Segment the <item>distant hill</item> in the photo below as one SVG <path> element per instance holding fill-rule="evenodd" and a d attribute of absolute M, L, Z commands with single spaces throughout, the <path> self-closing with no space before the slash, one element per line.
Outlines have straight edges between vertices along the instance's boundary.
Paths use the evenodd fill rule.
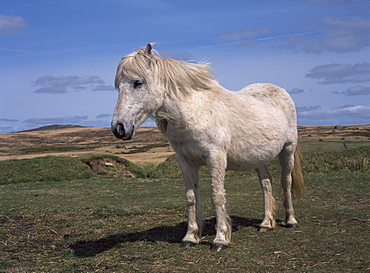
<path fill-rule="evenodd" d="M 28 132 L 41 131 L 52 130 L 56 130 L 68 128 L 80 128 L 84 126 L 76 125 L 47 125 L 49 126 L 44 126 L 37 128 L 27 130 L 19 131 L 22 132 Z M 15 132 L 18 133 L 20 132 Z"/>
<path fill-rule="evenodd" d="M 14 133 L 0 134 L 0 160 L 18 159 L 39 157 L 49 155 L 78 156 L 85 154 L 108 154 L 127 159 L 135 163 L 144 164 L 158 164 L 164 161 L 174 153 L 167 140 L 156 127 L 140 127 L 137 131 L 134 138 L 128 141 L 123 141 L 115 138 L 108 127 L 85 127 L 77 125 L 51 125 L 33 129 Z M 298 127 L 299 137 L 301 148 L 307 147 L 312 150 L 311 144 L 315 146 L 315 149 L 343 149 L 347 146 L 350 148 L 362 145 L 370 145 L 370 125 L 335 125 L 331 126 L 302 126 Z"/>

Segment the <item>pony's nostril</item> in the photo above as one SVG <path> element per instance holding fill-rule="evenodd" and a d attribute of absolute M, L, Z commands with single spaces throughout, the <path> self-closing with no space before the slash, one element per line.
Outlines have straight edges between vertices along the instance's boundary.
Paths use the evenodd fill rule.
<path fill-rule="evenodd" d="M 117 124 L 117 126 L 113 127 L 112 126 L 112 131 L 115 136 L 116 137 L 120 139 L 122 139 L 124 137 L 125 133 L 125 129 L 123 124 L 121 123 Z"/>
<path fill-rule="evenodd" d="M 119 123 L 117 127 L 117 133 L 121 136 L 123 136 L 125 133 L 124 125 L 121 123 Z"/>

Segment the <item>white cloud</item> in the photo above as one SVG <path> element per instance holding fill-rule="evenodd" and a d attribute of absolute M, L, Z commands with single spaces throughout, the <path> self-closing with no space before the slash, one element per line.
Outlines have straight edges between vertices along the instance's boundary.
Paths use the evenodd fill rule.
<path fill-rule="evenodd" d="M 362 86 L 358 85 L 358 86 L 349 87 L 346 91 L 340 92 L 335 91 L 332 93 L 339 94 L 343 94 L 347 96 L 351 96 L 366 95 L 370 95 L 370 87 Z"/>
<path fill-rule="evenodd" d="M 112 114 L 101 114 L 95 117 L 98 118 L 107 118 L 110 117 L 108 118 L 112 117 Z"/>
<path fill-rule="evenodd" d="M 48 75 L 40 77 L 34 82 L 34 87 L 41 87 L 34 91 L 34 93 L 46 93 L 53 94 L 68 93 L 69 89 L 71 89 L 75 91 L 79 91 L 87 89 L 87 87 L 91 87 L 95 91 L 101 91 L 114 90 L 112 86 L 104 85 L 104 81 L 100 77 L 91 75 L 89 76 L 62 76 L 56 77 Z"/>
<path fill-rule="evenodd" d="M 288 92 L 291 94 L 299 94 L 304 92 L 304 90 L 299 88 L 294 88 Z"/>
<path fill-rule="evenodd" d="M 297 49 L 298 45 L 306 40 L 305 36 L 297 34 L 298 35 L 293 35 L 285 37 L 283 37 L 283 39 L 284 43 L 279 47 L 281 48 L 289 50 L 293 50 Z"/>
<path fill-rule="evenodd" d="M 164 57 L 170 58 L 178 60 L 182 60 L 186 61 L 193 60 L 195 59 L 194 55 L 185 51 L 181 52 L 178 52 L 174 50 L 169 49 L 171 50 L 168 50 L 160 51 L 160 55 Z"/>
<path fill-rule="evenodd" d="M 341 107 L 333 108 L 324 108 L 320 106 L 317 106 L 302 108 L 299 110 L 297 107 L 298 117 L 298 121 L 300 125 L 324 125 L 347 124 L 365 124 L 369 123 L 370 117 L 370 106 L 360 105 L 346 105 Z"/>
<path fill-rule="evenodd" d="M 76 116 L 68 116 L 52 118 L 31 118 L 24 121 L 23 122 L 23 123 L 27 123 L 37 125 L 58 124 L 76 124 L 81 122 L 82 121 L 87 120 L 88 116 L 78 116 L 74 115 Z"/>
<path fill-rule="evenodd" d="M 240 41 L 240 40 L 253 38 L 261 34 L 267 33 L 270 32 L 270 28 L 266 27 L 262 28 L 250 28 L 239 31 L 227 32 L 222 34 L 219 39 L 221 42 L 230 41 Z"/>
<path fill-rule="evenodd" d="M 15 119 L 2 118 L 1 117 L 0 122 L 19 122 L 17 121 L 19 120 Z"/>
<path fill-rule="evenodd" d="M 95 76 L 66 76 L 54 77 L 49 75 L 45 75 L 37 79 L 34 84 L 36 86 L 46 86 L 63 87 L 76 85 L 95 84 L 101 84 L 105 82 L 99 78 L 101 77 Z"/>
<path fill-rule="evenodd" d="M 26 28 L 28 25 L 24 19 L 22 17 L 18 16 L 13 16 L 1 15 L 0 13 L 0 35 L 15 35 L 20 33 L 22 29 Z"/>
<path fill-rule="evenodd" d="M 369 31 L 370 33 L 370 20 L 359 17 L 325 17 L 321 20 L 322 26 L 320 27 L 324 30 L 329 29 L 322 35 L 315 37 L 316 41 L 303 47 L 307 53 L 314 53 L 318 54 L 326 51 L 331 52 L 340 53 L 357 51 L 369 46 L 370 46 Z"/>
<path fill-rule="evenodd" d="M 41 93 L 56 94 L 67 93 L 67 92 L 66 88 L 60 87 L 44 87 L 40 88 L 34 91 L 34 93 Z"/>
<path fill-rule="evenodd" d="M 97 85 L 93 87 L 92 91 L 115 91 L 115 88 L 111 85 L 106 85 L 102 84 L 104 85 Z"/>
<path fill-rule="evenodd" d="M 347 83 L 345 82 L 354 83 L 370 81 L 370 63 L 360 63 L 355 65 L 347 64 L 336 64 L 320 65 L 313 68 L 306 75 L 306 77 L 320 79 L 324 79 L 320 83 L 324 84 L 341 83 Z"/>
<path fill-rule="evenodd" d="M 314 105 L 316 106 L 308 106 L 298 107 L 296 108 L 297 112 L 305 112 L 314 111 L 322 109 L 322 107 L 318 105 Z"/>
<path fill-rule="evenodd" d="M 15 132 L 21 130 L 21 127 L 8 125 L 0 125 L 0 134 L 12 132 Z"/>
<path fill-rule="evenodd" d="M 150 118 L 149 118 L 140 126 L 143 127 L 155 127 L 157 126 L 155 120 L 154 120 Z"/>
<path fill-rule="evenodd" d="M 326 8 L 331 8 L 329 9 L 345 7 L 348 10 L 353 10 L 354 13 L 366 13 L 370 8 L 370 2 L 368 1 L 348 0 L 308 0 L 309 3 L 322 5 Z"/>

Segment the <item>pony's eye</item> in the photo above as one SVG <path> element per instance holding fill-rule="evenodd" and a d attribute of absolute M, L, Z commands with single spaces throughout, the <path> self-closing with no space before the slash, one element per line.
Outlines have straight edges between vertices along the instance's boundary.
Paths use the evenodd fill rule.
<path fill-rule="evenodd" d="M 145 83 L 141 82 L 143 81 L 138 80 L 134 81 L 134 85 L 133 85 L 135 89 L 138 88 L 139 88 Z"/>

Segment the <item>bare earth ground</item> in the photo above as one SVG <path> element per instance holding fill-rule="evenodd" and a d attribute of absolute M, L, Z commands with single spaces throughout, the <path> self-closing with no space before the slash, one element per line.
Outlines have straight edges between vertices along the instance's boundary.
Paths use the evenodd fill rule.
<path fill-rule="evenodd" d="M 168 142 L 156 127 L 143 127 L 139 128 L 134 138 L 129 141 L 124 141 L 116 139 L 111 133 L 109 128 L 89 127 L 85 127 L 69 125 L 53 125 L 31 130 L 5 134 L 0 134 L 0 160 L 19 159 L 40 157 L 49 155 L 68 156 L 80 156 L 84 154 L 110 154 L 127 159 L 139 165 L 157 165 L 165 160 L 174 153 Z M 322 126 L 298 127 L 300 142 L 370 142 L 370 125 L 339 125 L 337 126 Z"/>

